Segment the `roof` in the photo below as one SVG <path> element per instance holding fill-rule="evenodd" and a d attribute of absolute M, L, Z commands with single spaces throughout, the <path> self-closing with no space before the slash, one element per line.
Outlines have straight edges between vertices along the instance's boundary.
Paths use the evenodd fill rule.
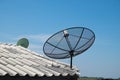
<path fill-rule="evenodd" d="M 0 76 L 10 75 L 11 76 L 17 76 L 15 75 L 24 76 L 40 76 L 38 77 L 47 76 L 66 76 L 70 75 L 71 76 L 78 75 L 78 73 L 79 73 L 77 68 L 73 67 L 73 69 L 70 69 L 70 66 L 67 64 L 59 62 L 55 60 L 49 59 L 45 57 L 44 57 L 37 53 L 28 49 L 18 46 L 11 44 L 0 43 Z"/>

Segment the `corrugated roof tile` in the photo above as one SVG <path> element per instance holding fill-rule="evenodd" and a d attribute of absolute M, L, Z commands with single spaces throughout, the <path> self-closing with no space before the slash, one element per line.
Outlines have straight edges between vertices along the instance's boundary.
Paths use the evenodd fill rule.
<path fill-rule="evenodd" d="M 16 69 L 17 68 L 25 72 L 30 76 L 32 76 L 32 77 L 36 75 L 36 73 L 29 70 L 28 69 L 23 67 L 24 66 L 16 65 Z"/>
<path fill-rule="evenodd" d="M 52 73 L 53 75 L 58 76 L 62 73 L 60 73 L 55 71 L 46 67 L 39 66 L 41 67 L 41 68 Z"/>
<path fill-rule="evenodd" d="M 50 72 L 44 69 L 40 66 L 38 67 L 33 67 L 43 72 L 44 73 L 46 74 L 44 75 L 51 77 L 49 76 L 53 76 L 54 75 Z"/>
<path fill-rule="evenodd" d="M 0 58 L 0 64 L 6 65 L 9 64 Z"/>
<path fill-rule="evenodd" d="M 15 59 L 20 62 L 24 65 L 28 65 L 30 66 L 32 65 L 28 63 L 23 60 L 24 58 L 21 59 L 17 58 Z"/>
<path fill-rule="evenodd" d="M 6 66 L 5 66 L 1 64 L 0 65 L 0 69 L 1 69 L 7 72 L 9 75 L 14 76 L 17 74 L 17 73 Z"/>
<path fill-rule="evenodd" d="M 13 62 L 7 58 L 3 57 L 1 57 L 2 60 L 9 64 L 15 65 L 17 64 Z"/>
<path fill-rule="evenodd" d="M 39 66 L 40 65 L 28 59 L 23 59 L 23 60 L 31 65 Z"/>
<path fill-rule="evenodd" d="M 40 71 L 32 67 L 25 65 L 23 67 L 33 72 L 34 72 L 39 76 L 45 76 L 43 75 L 45 74 Z"/>
<path fill-rule="evenodd" d="M 17 65 L 23 66 L 24 64 L 17 60 L 17 57 L 16 59 L 12 58 L 7 58 L 16 64 Z"/>
<path fill-rule="evenodd" d="M 18 73 L 20 76 L 24 76 L 28 74 L 24 72 L 25 71 L 20 70 L 14 66 L 13 66 L 9 64 L 8 63 L 7 67 Z"/>
<path fill-rule="evenodd" d="M 42 76 L 65 76 L 78 74 L 78 69 L 74 67 L 73 67 L 72 71 L 70 68 L 68 64 L 63 63 L 53 60 L 46 58 L 43 56 L 32 51 L 19 46 L 14 45 L 10 44 L 11 45 L 7 44 L 2 44 L 1 42 L 0 47 L 0 76 L 5 76 L 3 75 L 9 74 L 11 76 L 15 76 L 17 75 L 22 76 L 26 76 L 26 75 L 31 76 L 33 76 L 31 77 L 36 76 L 36 75 L 41 77 Z"/>
<path fill-rule="evenodd" d="M 3 76 L 7 74 L 7 72 L 3 71 L 5 70 L 0 69 L 0 75 Z"/>

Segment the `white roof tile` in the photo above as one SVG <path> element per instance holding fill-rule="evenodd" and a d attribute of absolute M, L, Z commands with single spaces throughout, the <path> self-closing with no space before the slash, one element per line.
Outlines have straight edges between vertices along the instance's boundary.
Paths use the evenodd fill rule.
<path fill-rule="evenodd" d="M 5 70 L 0 69 L 0 76 L 3 76 L 7 74 L 7 72 L 3 71 Z"/>
<path fill-rule="evenodd" d="M 25 65 L 23 67 L 33 72 L 34 72 L 39 76 L 45 76 L 43 75 L 45 74 L 40 71 L 32 67 Z"/>
<path fill-rule="evenodd" d="M 0 64 L 6 65 L 9 64 L 0 58 Z"/>
<path fill-rule="evenodd" d="M 16 67 L 9 64 L 8 63 L 7 67 L 18 73 L 20 76 L 24 76 L 28 74 L 23 71 L 17 68 Z"/>
<path fill-rule="evenodd" d="M 63 63 L 53 60 L 46 58 L 39 54 L 36 54 L 38 53 L 32 51 L 19 46 L 14 45 L 10 44 L 11 45 L 7 44 L 2 44 L 1 42 L 0 47 L 0 76 L 3 76 L 7 74 L 11 76 L 15 76 L 17 75 L 22 76 L 26 76 L 26 75 L 34 77 L 32 76 L 58 76 L 62 75 L 63 76 L 74 75 L 78 74 L 78 69 L 74 67 L 73 67 L 72 71 L 70 68 L 68 64 Z"/>
<path fill-rule="evenodd" d="M 7 72 L 8 73 L 10 74 L 8 75 L 15 76 L 17 73 L 6 66 L 5 66 L 1 64 L 0 65 L 0 69 L 1 69 Z"/>
<path fill-rule="evenodd" d="M 52 76 L 53 74 L 52 73 L 48 71 L 43 68 L 42 67 L 42 66 L 38 67 L 33 67 L 41 71 L 46 75 L 48 76 Z"/>
<path fill-rule="evenodd" d="M 17 61 L 23 63 L 21 64 L 30 66 L 32 65 L 23 60 L 23 57 L 22 59 L 18 58 L 16 58 Z"/>
<path fill-rule="evenodd" d="M 28 59 L 21 59 L 31 65 L 39 66 L 40 65 Z"/>
<path fill-rule="evenodd" d="M 10 60 L 7 59 L 9 58 L 1 57 L 2 60 L 9 64 L 16 65 L 16 63 L 15 63 Z"/>
<path fill-rule="evenodd" d="M 29 75 L 33 77 L 34 75 L 35 77 L 36 73 L 31 71 L 27 69 L 22 66 L 18 65 L 16 65 L 16 69 L 17 68 L 25 72 Z"/>
<path fill-rule="evenodd" d="M 7 58 L 16 64 L 17 65 L 23 66 L 24 64 L 20 62 L 16 59 L 12 58 Z"/>

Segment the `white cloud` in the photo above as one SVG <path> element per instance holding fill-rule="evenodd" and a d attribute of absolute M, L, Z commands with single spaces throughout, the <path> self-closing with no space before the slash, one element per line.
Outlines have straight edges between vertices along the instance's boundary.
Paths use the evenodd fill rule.
<path fill-rule="evenodd" d="M 30 40 L 32 40 L 41 42 L 45 42 L 50 36 L 50 34 L 39 34 L 35 35 L 22 35 L 16 38 L 19 39 L 24 37 Z"/>
<path fill-rule="evenodd" d="M 30 51 L 31 50 L 39 53 L 43 53 L 43 46 L 42 45 L 32 44 L 29 46 Z"/>

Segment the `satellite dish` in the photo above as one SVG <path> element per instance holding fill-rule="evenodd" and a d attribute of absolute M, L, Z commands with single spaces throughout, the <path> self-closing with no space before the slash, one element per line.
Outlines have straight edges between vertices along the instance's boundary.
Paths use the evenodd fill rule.
<path fill-rule="evenodd" d="M 77 55 L 82 53 L 88 49 L 93 43 L 95 39 L 95 35 L 92 30 L 88 29 L 89 28 L 79 27 L 73 27 L 71 28 L 65 29 L 58 32 L 54 34 L 50 37 L 48 39 L 44 44 L 43 48 L 43 52 L 46 53 L 44 54 L 51 58 L 58 59 L 70 58 L 70 67 L 72 70 L 72 58 Z"/>
<path fill-rule="evenodd" d="M 21 46 L 25 48 L 28 48 L 29 44 L 29 43 L 28 39 L 24 38 L 22 38 L 17 42 L 17 46 Z"/>

